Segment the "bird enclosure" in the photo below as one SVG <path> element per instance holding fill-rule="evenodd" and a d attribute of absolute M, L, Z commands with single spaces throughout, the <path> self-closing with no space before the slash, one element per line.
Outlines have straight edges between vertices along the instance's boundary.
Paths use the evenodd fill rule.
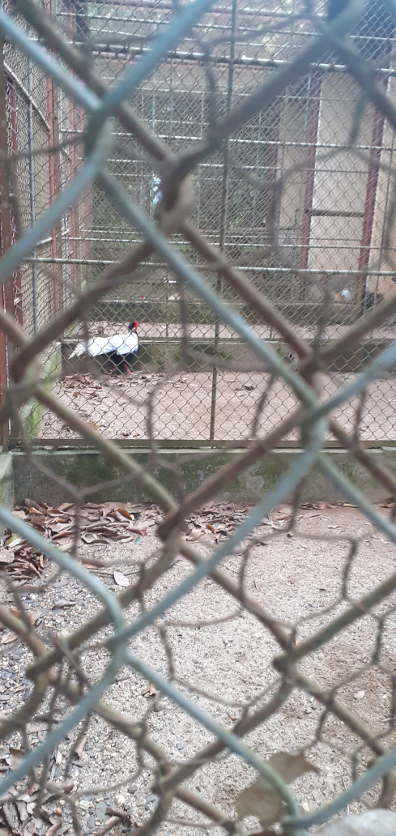
<path fill-rule="evenodd" d="M 238 276 L 249 280 L 289 322 L 296 335 L 322 349 L 338 342 L 371 304 L 394 293 L 393 178 L 394 132 L 383 113 L 364 98 L 359 84 L 330 46 L 298 73 L 286 77 L 268 103 L 234 126 L 229 114 L 244 108 L 258 87 L 272 80 L 312 44 L 324 7 L 317 3 L 314 17 L 304 14 L 304 4 L 289 0 L 258 3 L 236 0 L 232 4 L 214 3 L 189 35 L 177 43 L 124 101 L 124 114 L 112 120 L 108 168 L 115 181 L 153 218 L 157 210 L 158 187 L 164 158 L 189 159 L 194 198 L 191 220 L 173 237 L 180 252 L 208 281 L 288 362 L 296 360 L 276 323 L 264 318 L 252 300 L 238 293 Z M 85 307 L 62 331 L 61 339 L 47 344 L 41 357 L 48 381 L 66 406 L 72 406 L 110 437 L 141 444 L 153 433 L 157 440 L 170 443 L 246 442 L 260 429 L 273 427 L 296 403 L 284 381 L 275 381 L 230 326 L 219 319 L 212 307 L 185 286 L 158 251 L 144 253 L 136 270 L 112 283 L 107 293 Z M 3 186 L 12 195 L 2 221 L 2 252 L 47 209 L 81 168 L 84 159 L 87 122 L 86 111 L 14 44 L 4 44 L 0 106 L 4 115 L 1 153 L 11 156 Z M 143 236 L 120 212 L 99 181 L 88 187 L 21 262 L 4 296 L 5 309 L 16 314 L 29 337 L 37 334 L 83 290 L 94 286 L 130 249 L 142 244 Z M 85 64 L 84 74 L 93 73 L 100 86 L 111 86 L 150 49 L 154 35 L 164 30 L 175 8 L 166 0 L 43 0 L 42 4 Z M 130 377 L 115 380 L 91 364 L 75 366 L 68 359 L 77 341 L 125 330 L 131 318 L 139 321 L 140 354 Z M 360 56 L 376 68 L 376 78 L 382 90 L 392 93 L 395 84 L 394 23 L 380 0 L 369 3 L 351 39 Z M 324 391 L 330 393 L 353 376 L 393 338 L 394 326 L 389 322 L 367 332 L 358 347 L 346 344 L 326 370 Z M 360 417 L 360 434 L 365 443 L 394 440 L 396 384 L 388 374 L 370 389 Z M 56 444 L 78 436 L 60 420 L 32 405 L 24 423 L 35 437 Z M 11 350 L 4 343 L 1 356 L 3 387 L 8 381 Z M 345 428 L 350 427 L 356 403 L 341 406 L 339 417 Z M 232 281 L 218 271 L 213 246 L 224 255 Z M 21 428 L 11 420 L 9 434 L 20 439 Z M 128 106 L 136 116 L 133 132 L 128 126 Z M 228 124 L 224 135 L 217 138 L 217 126 Z M 283 443 L 297 443 L 292 433 Z"/>
<path fill-rule="evenodd" d="M 341 813 L 394 806 L 395 728 L 396 477 L 395 472 L 395 315 L 395 4 L 389 0 L 318 3 L 307 0 L 188 0 L 5 0 L 0 6 L 0 247 L 0 368 L 2 437 L 0 518 L 3 597 L 0 613 L 3 693 L 0 826 L 16 833 L 96 833 L 124 830 L 142 834 L 309 834 Z M 115 334 L 120 334 L 131 356 L 140 339 L 140 350 L 129 375 L 114 356 Z M 115 359 L 111 373 L 95 358 Z M 235 496 L 256 502 L 237 507 Z"/>

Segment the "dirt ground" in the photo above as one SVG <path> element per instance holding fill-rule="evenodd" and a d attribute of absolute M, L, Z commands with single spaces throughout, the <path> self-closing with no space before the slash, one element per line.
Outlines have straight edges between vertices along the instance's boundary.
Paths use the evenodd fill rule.
<path fill-rule="evenodd" d="M 353 508 L 320 506 L 301 510 L 292 537 L 285 530 L 289 509 L 280 508 L 256 530 L 256 539 L 224 562 L 222 569 L 233 582 L 239 583 L 243 563 L 245 590 L 284 626 L 297 626 L 297 643 L 328 623 L 347 606 L 341 592 L 343 579 L 350 599 L 362 596 L 395 571 L 395 548 Z M 263 706 L 279 682 L 270 662 L 280 650 L 266 629 L 213 581 L 207 578 L 159 621 L 168 626 L 167 639 L 178 687 L 228 728 L 240 717 L 241 707 L 254 699 Z M 396 734 L 390 730 L 392 709 L 392 680 L 396 659 L 394 640 L 396 596 L 392 596 L 371 615 L 365 616 L 302 662 L 301 671 L 325 689 L 336 689 L 336 696 L 374 735 L 383 734 L 382 745 L 395 743 Z M 358 772 L 371 756 L 345 724 L 331 714 L 325 716 L 317 700 L 296 689 L 279 710 L 245 740 L 262 758 L 278 751 L 297 752 L 302 746 L 319 773 L 305 776 L 292 785 L 305 810 L 313 809 L 344 791 L 351 779 L 352 757 L 356 754 Z M 141 825 L 155 808 L 150 758 L 144 757 L 139 771 L 134 744 L 94 715 L 79 757 L 74 758 L 69 773 L 81 818 L 81 833 L 96 835 L 109 819 L 107 805 L 120 808 L 129 813 L 132 824 Z M 174 762 L 183 763 L 210 741 L 212 736 L 130 669 L 121 670 L 105 701 L 135 722 L 145 716 L 148 732 Z M 55 632 L 72 632 L 98 609 L 95 600 L 78 584 L 65 574 L 49 585 L 36 585 L 20 594 L 38 630 L 47 642 Z M 158 549 L 155 533 L 158 512 L 150 506 L 140 507 L 138 519 L 142 535 L 128 543 L 81 544 L 80 556 L 86 560 L 96 557 L 110 564 L 95 571 L 100 579 L 115 592 L 120 592 L 114 568 L 134 583 L 140 564 L 150 565 Z M 229 816 L 233 816 L 236 794 L 250 783 L 254 772 L 231 755 L 202 765 L 185 785 Z M 26 658 L 20 645 L 5 645 L 2 629 L 3 654 L 0 658 L 0 710 L 4 715 L 25 701 L 30 688 L 22 676 Z M 201 512 L 193 518 L 188 538 L 204 555 L 242 518 L 247 509 L 216 505 L 211 516 Z M 161 836 L 198 836 L 204 833 L 220 836 L 223 831 L 177 801 L 170 811 L 171 822 L 159 828 Z M 165 676 L 168 672 L 167 655 L 156 628 L 149 628 L 132 640 L 131 649 Z M 184 560 L 177 557 L 170 570 L 144 598 L 148 608 L 192 570 Z M 50 780 L 62 781 L 71 734 L 68 744 L 62 743 L 50 763 Z M 92 682 L 98 677 L 104 661 L 96 647 L 83 654 L 82 663 Z M 360 538 L 360 547 L 346 574 L 350 537 Z M 39 719 L 30 728 L 32 744 L 43 736 L 46 723 Z M 72 833 L 66 811 L 58 834 Z M 246 833 L 257 832 L 258 821 L 245 818 Z M 46 826 L 37 819 L 36 834 L 47 834 Z M 129 620 L 138 614 L 136 605 L 128 610 Z M 372 804 L 376 795 L 371 791 L 364 798 Z M 377 617 L 386 611 L 390 614 L 381 623 Z M 10 602 L 11 594 L 4 590 L 3 601 Z M 376 648 L 380 657 L 375 665 L 373 659 Z M 124 833 L 120 824 L 111 833 Z M 21 745 L 16 735 L 10 744 Z M 59 813 L 68 809 L 61 801 Z"/>
<path fill-rule="evenodd" d="M 133 372 L 127 375 L 102 375 L 99 380 L 91 375 L 71 375 L 56 383 L 53 390 L 66 405 L 76 410 L 81 417 L 97 426 L 107 437 L 121 439 L 146 439 L 153 436 L 158 440 L 208 440 L 210 435 L 210 420 L 213 385 L 212 374 L 208 372 L 174 374 L 170 379 L 161 374 Z M 251 437 L 253 424 L 260 398 L 268 383 L 268 375 L 262 373 L 219 371 L 217 378 L 214 436 L 215 440 L 233 440 L 237 442 Z M 360 423 L 361 439 L 366 440 L 394 440 L 396 436 L 396 387 L 394 378 L 371 383 Z M 296 403 L 293 393 L 282 381 L 276 381 L 260 414 L 258 428 L 261 433 L 269 432 L 291 411 Z M 74 433 L 52 414 L 46 413 L 43 418 L 40 434 L 43 438 L 73 438 Z M 342 385 L 352 379 L 351 375 L 333 374 L 324 378 L 323 397 L 328 397 Z M 335 413 L 346 430 L 352 430 L 357 401 L 346 404 Z"/>
<path fill-rule="evenodd" d="M 180 323 L 151 322 L 140 322 L 138 332 L 141 339 L 167 338 L 180 339 L 183 335 L 183 330 Z M 96 320 L 87 324 L 91 335 L 110 335 L 116 332 L 125 332 L 126 323 L 103 320 Z M 215 335 L 215 327 L 213 323 L 201 323 L 188 323 L 188 336 L 194 339 L 213 339 Z M 395 333 L 395 323 L 386 323 L 367 335 L 367 339 L 394 339 Z M 254 330 L 261 338 L 272 339 L 279 339 L 279 333 L 271 326 L 261 323 L 254 323 Z M 350 325 L 335 324 L 326 326 L 325 339 L 337 339 L 346 334 Z M 309 340 L 313 339 L 313 330 L 312 325 L 309 321 L 306 325 L 293 324 L 294 331 L 302 338 Z M 219 324 L 219 336 L 223 339 L 238 337 L 228 325 Z M 85 333 L 81 322 L 77 322 L 72 333 L 74 338 L 85 339 Z M 130 321 L 136 319 L 132 308 L 130 314 Z"/>
<path fill-rule="evenodd" d="M 214 441 L 238 441 L 251 438 L 253 431 L 268 432 L 293 409 L 296 403 L 293 393 L 282 381 L 276 381 L 260 414 L 258 425 L 253 426 L 262 394 L 268 385 L 269 376 L 261 372 L 218 370 L 215 383 L 212 371 L 174 373 L 169 379 L 164 375 L 143 370 L 137 361 L 130 374 L 117 376 L 106 374 L 95 377 L 91 374 L 71 374 L 60 380 L 54 385 L 54 391 L 66 405 L 76 410 L 81 417 L 97 426 L 106 437 L 117 439 L 145 440 L 153 436 L 158 440 L 209 441 L 212 430 Z M 367 441 L 396 439 L 396 387 L 394 378 L 377 381 L 371 385 L 360 422 L 361 439 Z M 139 325 L 139 337 L 143 339 L 164 338 L 174 339 L 182 336 L 181 324 L 173 324 L 144 322 Z M 73 438 L 75 434 L 51 413 L 45 413 L 38 435 L 44 439 Z M 328 397 L 342 385 L 353 379 L 353 374 L 334 373 L 323 378 L 323 397 Z M 125 322 L 115 323 L 104 320 L 89 324 L 91 335 L 107 335 L 125 331 Z M 189 337 L 197 339 L 214 339 L 214 325 L 201 323 L 188 325 Z M 344 428 L 350 432 L 353 425 L 357 401 L 344 405 L 336 414 Z M 394 338 L 394 326 L 389 324 L 368 336 L 377 340 Z M 347 330 L 347 326 L 333 325 L 326 329 L 326 339 L 341 337 Z M 260 337 L 270 339 L 276 336 L 268 325 L 256 324 L 254 328 Z M 295 326 L 295 331 L 303 338 L 312 339 L 312 326 Z M 236 333 L 224 325 L 220 325 L 220 339 L 234 338 Z M 79 323 L 74 337 L 81 338 L 85 336 Z M 211 428 L 212 411 L 215 417 Z"/>

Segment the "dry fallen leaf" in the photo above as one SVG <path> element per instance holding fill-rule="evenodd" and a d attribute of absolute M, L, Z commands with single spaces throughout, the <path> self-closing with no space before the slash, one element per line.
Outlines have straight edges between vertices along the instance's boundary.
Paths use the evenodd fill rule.
<path fill-rule="evenodd" d="M 71 607 L 75 606 L 76 602 L 74 601 L 69 600 L 65 599 L 59 599 L 53 604 L 52 609 L 59 609 Z"/>
<path fill-rule="evenodd" d="M 46 834 L 46 836 L 55 836 L 55 834 L 59 831 L 62 826 L 62 822 L 60 821 L 51 825 Z"/>
<path fill-rule="evenodd" d="M 279 820 L 284 809 L 284 804 L 279 796 L 274 790 L 270 789 L 266 781 L 262 779 L 259 779 L 240 792 L 235 801 L 235 808 L 239 819 L 241 820 L 246 817 L 255 816 L 264 825 L 269 825 L 274 823 Z"/>
<path fill-rule="evenodd" d="M 129 520 L 133 518 L 125 506 L 120 506 L 116 509 L 118 513 Z"/>
<path fill-rule="evenodd" d="M 63 503 L 57 507 L 26 499 L 22 505 L 16 509 L 17 516 L 24 519 L 54 542 L 60 550 L 68 552 L 73 547 L 76 522 L 76 514 L 78 514 L 81 541 L 89 545 L 101 543 L 106 544 L 113 541 L 133 542 L 137 543 L 141 541 L 132 536 L 136 534 L 141 538 L 147 534 L 147 528 L 134 527 L 133 523 L 141 516 L 141 512 L 147 510 L 145 505 L 136 505 L 114 502 L 99 504 L 88 501 L 81 509 L 77 509 L 70 503 Z M 13 532 L 7 531 L 0 553 L 0 570 L 6 570 L 20 582 L 33 576 L 39 576 L 46 564 L 46 558 L 38 552 L 26 541 L 15 536 Z M 120 581 L 119 586 L 130 584 Z"/>
<path fill-rule="evenodd" d="M 291 783 L 299 777 L 308 772 L 319 772 L 318 768 L 305 758 L 303 754 L 294 755 L 286 752 L 279 752 L 269 756 L 267 763 L 275 770 L 276 770 L 287 783 Z"/>
<path fill-rule="evenodd" d="M 158 693 L 157 689 L 151 684 L 150 684 L 148 688 L 145 689 L 142 693 L 143 696 L 148 697 L 155 697 Z"/>
<path fill-rule="evenodd" d="M 12 548 L 14 549 L 22 543 L 24 542 L 23 538 L 18 537 L 20 536 L 15 535 L 11 535 L 6 541 L 6 544 L 8 548 Z"/>
<path fill-rule="evenodd" d="M 7 631 L 7 633 L 3 635 L 3 633 L 0 638 L 0 642 L 1 646 L 10 644 L 17 640 L 18 636 L 14 634 Z"/>
<path fill-rule="evenodd" d="M 128 587 L 130 583 L 129 579 L 121 572 L 116 570 L 114 570 L 113 575 L 114 580 L 117 585 L 123 587 Z"/>
<path fill-rule="evenodd" d="M 20 821 L 17 808 L 13 801 L 5 801 L 1 807 L 1 812 L 4 819 L 5 825 L 9 828 L 9 832 L 15 834 L 19 832 L 20 826 Z"/>
<path fill-rule="evenodd" d="M 4 565 L 5 565 L 13 563 L 14 559 L 14 553 L 9 551 L 6 549 L 2 548 L 1 550 L 0 548 L 0 567 Z"/>
<path fill-rule="evenodd" d="M 71 750 L 73 756 L 79 760 L 81 760 L 87 739 L 87 734 L 80 737 L 73 746 Z"/>
<path fill-rule="evenodd" d="M 285 808 L 284 803 L 277 792 L 266 779 L 260 777 L 236 796 L 235 807 L 239 820 L 249 816 L 255 816 L 263 826 L 271 825 L 279 820 Z M 292 755 L 286 752 L 279 752 L 274 754 L 266 761 L 283 779 L 286 783 L 290 783 L 308 772 L 318 772 L 317 768 L 305 758 L 304 754 Z"/>

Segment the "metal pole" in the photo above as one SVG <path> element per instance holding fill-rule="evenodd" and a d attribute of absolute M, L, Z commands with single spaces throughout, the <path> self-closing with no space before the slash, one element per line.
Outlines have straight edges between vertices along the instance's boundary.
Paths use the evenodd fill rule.
<path fill-rule="evenodd" d="M 306 136 L 309 149 L 307 157 L 307 168 L 306 181 L 303 205 L 302 232 L 302 244 L 300 252 L 299 265 L 303 270 L 307 270 L 309 263 L 312 211 L 315 183 L 317 148 L 319 123 L 321 88 L 321 76 L 314 73 L 310 72 L 308 81 L 307 98 L 307 111 Z M 302 295 L 305 300 L 306 297 L 306 284 L 304 281 L 302 291 Z"/>
<path fill-rule="evenodd" d="M 34 225 L 36 218 L 35 179 L 33 165 L 33 148 L 32 144 L 33 126 L 33 114 L 31 97 L 32 89 L 32 71 L 30 58 L 28 58 L 28 155 L 29 187 L 30 223 Z M 32 308 L 32 326 L 33 336 L 37 331 L 37 272 L 36 263 L 33 261 L 31 265 L 31 280 L 32 298 L 31 302 Z M 32 254 L 35 259 L 37 251 L 35 247 Z"/>
<path fill-rule="evenodd" d="M 223 161 L 222 193 L 219 238 L 219 248 L 224 251 L 227 220 L 227 205 L 229 174 L 229 161 L 230 153 L 228 138 L 225 142 Z M 220 324 L 218 316 L 216 315 L 214 331 L 214 349 L 211 394 L 210 415 L 209 442 L 213 442 L 215 435 L 215 429 L 217 398 L 217 391 L 218 373 L 216 361 L 219 342 Z M 228 70 L 227 93 L 227 115 L 231 110 L 234 78 L 235 56 L 235 45 L 237 22 L 237 0 L 233 0 L 231 12 L 231 29 L 230 52 Z M 222 295 L 223 285 L 222 276 L 218 273 L 217 284 L 217 292 Z"/>

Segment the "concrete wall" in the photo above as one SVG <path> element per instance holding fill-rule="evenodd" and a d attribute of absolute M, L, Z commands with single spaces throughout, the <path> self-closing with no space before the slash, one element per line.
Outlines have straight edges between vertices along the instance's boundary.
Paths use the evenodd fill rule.
<path fill-rule="evenodd" d="M 42 449 L 34 452 L 32 460 L 28 460 L 24 452 L 12 452 L 13 485 L 9 491 L 9 501 L 21 502 L 24 498 L 39 499 L 55 505 L 70 498 L 63 484 L 58 479 L 66 480 L 76 488 L 99 487 L 95 493 L 90 494 L 90 500 L 99 502 L 109 500 L 139 502 L 153 499 L 141 486 L 135 478 L 124 479 L 117 485 L 101 486 L 105 483 L 124 476 L 119 467 L 105 460 L 102 454 L 96 451 L 84 449 L 54 450 Z M 150 472 L 168 489 L 178 495 L 181 484 L 186 492 L 193 490 L 214 473 L 237 456 L 241 450 L 192 449 L 178 450 L 165 449 L 159 451 L 158 463 L 150 467 Z M 300 451 L 295 449 L 281 449 L 259 459 L 248 471 L 227 484 L 219 498 L 239 502 L 253 502 L 273 487 Z M 373 501 L 384 500 L 389 495 L 346 451 L 332 450 L 328 453 L 341 471 Z M 315 468 L 302 488 L 304 501 L 335 501 L 343 499 L 339 493 Z M 384 463 L 396 473 L 396 447 L 372 449 L 369 454 Z M 130 449 L 130 455 L 143 466 L 149 463 L 149 449 Z M 42 462 L 54 475 L 53 479 L 46 478 L 33 464 Z M 4 465 L 10 469 L 9 454 Z"/>

